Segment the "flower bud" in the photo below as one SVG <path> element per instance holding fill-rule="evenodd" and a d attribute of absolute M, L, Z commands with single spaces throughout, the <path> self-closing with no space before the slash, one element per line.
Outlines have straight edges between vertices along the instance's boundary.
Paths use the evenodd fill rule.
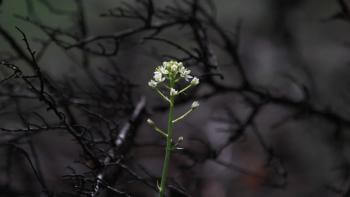
<path fill-rule="evenodd" d="M 178 138 L 178 142 L 180 142 L 184 140 L 183 136 L 181 136 Z"/>
<path fill-rule="evenodd" d="M 199 84 L 199 79 L 197 77 L 193 77 L 193 79 L 191 81 L 191 85 L 194 85 L 195 86 Z"/>
<path fill-rule="evenodd" d="M 170 91 L 170 96 L 176 96 L 178 93 L 178 91 L 173 88 L 171 88 Z"/>
<path fill-rule="evenodd" d="M 155 124 L 154 121 L 149 118 L 148 117 L 147 122 L 148 124 L 152 126 L 156 125 Z"/>
<path fill-rule="evenodd" d="M 199 107 L 199 102 L 198 101 L 194 101 L 191 106 L 192 109 L 194 109 L 198 107 Z"/>
<path fill-rule="evenodd" d="M 172 72 L 176 72 L 178 68 L 178 65 L 175 63 L 174 62 L 171 66 L 171 70 Z"/>

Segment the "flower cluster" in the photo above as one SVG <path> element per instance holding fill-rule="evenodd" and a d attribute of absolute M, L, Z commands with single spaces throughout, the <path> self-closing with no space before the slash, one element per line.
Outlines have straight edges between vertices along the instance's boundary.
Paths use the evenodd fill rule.
<path fill-rule="evenodd" d="M 164 82 L 165 80 L 169 80 L 177 81 L 182 78 L 188 81 L 191 79 L 190 85 L 194 86 L 199 84 L 199 79 L 190 75 L 191 72 L 188 68 L 187 70 L 183 64 L 183 63 L 171 60 L 172 61 L 163 62 L 163 64 L 162 65 L 157 67 L 154 73 L 153 79 L 148 82 L 148 85 L 153 88 L 157 87 L 159 83 Z M 171 95 L 175 95 L 179 92 L 175 89 L 171 89 L 170 92 Z"/>
<path fill-rule="evenodd" d="M 156 67 L 153 78 L 149 81 L 148 85 L 156 90 L 157 93 L 165 100 L 169 102 L 171 106 L 173 106 L 175 97 L 176 96 L 184 92 L 190 88 L 199 84 L 199 79 L 189 74 L 192 72 L 184 67 L 183 63 L 171 60 L 171 61 L 164 62 L 161 66 Z M 181 116 L 176 119 L 171 121 L 174 123 L 182 119 L 188 115 L 188 114 L 200 106 L 198 101 L 194 101 L 192 104 L 190 109 Z M 180 90 L 175 89 L 177 83 L 180 79 L 184 79 L 186 81 L 190 83 L 186 86 Z M 165 82 L 166 80 L 168 83 L 163 85 L 168 91 L 166 95 L 158 86 L 161 83 Z M 163 135 L 167 135 L 162 131 L 153 125 L 152 122 L 148 121 L 149 124 L 157 131 Z M 190 78 L 192 80 L 189 82 Z"/>

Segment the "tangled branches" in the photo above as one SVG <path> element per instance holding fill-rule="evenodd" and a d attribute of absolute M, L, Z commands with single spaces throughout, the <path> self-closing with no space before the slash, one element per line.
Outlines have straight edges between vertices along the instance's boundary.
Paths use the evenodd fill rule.
<path fill-rule="evenodd" d="M 47 196 L 136 196 L 145 194 L 154 195 L 157 189 L 156 182 L 161 175 L 140 164 L 137 153 L 140 148 L 164 146 L 156 142 L 149 144 L 137 141 L 146 114 L 161 113 L 168 108 L 163 105 L 152 105 L 146 111 L 146 99 L 142 96 L 134 96 L 142 93 L 142 88 L 128 76 L 122 64 L 132 67 L 138 64 L 137 59 L 147 55 L 148 61 L 153 58 L 157 61 L 172 58 L 191 66 L 200 77 L 201 84 L 188 95 L 180 95 L 178 103 L 184 105 L 192 101 L 191 95 L 202 101 L 214 99 L 219 96 L 232 95 L 240 101 L 240 107 L 234 108 L 229 104 L 222 113 L 224 117 L 214 117 L 214 121 L 229 125 L 223 132 L 228 135 L 215 147 L 206 139 L 194 135 L 185 149 L 178 151 L 180 174 L 193 173 L 193 179 L 190 185 L 174 176 L 168 185 L 171 196 L 198 196 L 200 181 L 196 174 L 198 170 L 209 162 L 224 168 L 244 175 L 273 188 L 286 188 L 288 184 L 288 170 L 281 154 L 266 137 L 266 132 L 258 121 L 271 106 L 278 106 L 288 111 L 288 115 L 276 121 L 271 121 L 276 128 L 293 121 L 313 119 L 317 119 L 330 125 L 335 143 L 343 143 L 342 135 L 349 128 L 350 119 L 325 105 L 315 102 L 312 85 L 300 82 L 295 78 L 290 79 L 298 90 L 301 96 L 296 99 L 285 94 L 276 93 L 273 89 L 260 85 L 254 77 L 254 70 L 247 66 L 240 53 L 241 47 L 241 33 L 245 20 L 237 19 L 233 29 L 227 27 L 218 20 L 215 4 L 210 0 L 180 0 L 164 5 L 153 0 L 139 0 L 123 2 L 115 8 L 104 11 L 99 20 L 110 20 L 120 25 L 127 20 L 127 25 L 110 28 L 102 33 L 98 30 L 98 25 L 89 20 L 90 15 L 83 0 L 73 0 L 74 10 L 67 10 L 57 7 L 48 0 L 33 1 L 27 0 L 28 16 L 16 15 L 16 19 L 40 30 L 42 37 L 35 39 L 21 27 L 17 27 L 14 35 L 4 25 L 0 25 L 0 36 L 9 47 L 0 51 L 0 67 L 2 74 L 0 80 L 1 118 L 0 123 L 2 158 L 1 169 L 5 172 L 0 183 L 0 193 L 16 196 L 24 194 L 28 196 L 37 196 L 41 193 Z M 66 145 L 78 150 L 77 158 L 56 164 L 70 169 L 63 177 L 66 183 L 56 188 L 51 185 L 52 173 L 48 173 L 47 159 L 39 148 L 38 141 L 43 136 L 51 140 L 56 137 L 62 137 L 62 141 L 73 139 L 74 143 Z M 225 152 L 247 137 L 251 132 L 262 152 L 263 173 L 224 159 Z M 53 74 L 45 64 L 45 57 L 52 53 L 52 47 L 64 54 L 76 72 L 69 71 L 61 76 Z M 35 9 L 36 6 L 42 6 L 49 10 L 54 16 L 72 19 L 71 24 L 57 27 L 46 22 Z M 338 0 L 342 11 L 329 18 L 348 20 L 349 16 L 346 1 Z M 18 177 L 31 177 L 28 185 L 24 187 Z M 58 57 L 53 57 L 50 61 L 56 61 L 69 62 Z M 191 143 L 198 145 L 203 153 L 199 154 Z M 341 155 L 342 162 L 347 170 L 349 166 Z M 338 188 L 330 184 L 329 188 L 339 193 Z M 12 175 L 15 170 L 21 170 L 19 175 Z M 155 46 L 166 50 L 150 50 Z M 15 160 L 25 160 L 14 165 Z M 349 193 L 347 188 L 340 193 Z M 18 41 L 17 36 L 21 36 L 22 41 Z"/>

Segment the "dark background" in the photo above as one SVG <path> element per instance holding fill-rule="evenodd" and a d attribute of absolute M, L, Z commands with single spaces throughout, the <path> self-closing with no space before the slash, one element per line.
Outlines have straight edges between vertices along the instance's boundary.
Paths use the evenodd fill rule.
<path fill-rule="evenodd" d="M 230 197 L 235 196 L 299 196 L 350 196 L 349 174 L 350 76 L 349 64 L 350 2 L 345 0 L 182 0 L 138 0 L 134 1 L 90 0 L 2 0 L 0 7 L 0 196 L 155 196 L 162 165 L 164 140 L 144 122 L 149 116 L 163 129 L 167 125 L 167 106 L 147 84 L 156 66 L 167 60 L 174 59 L 184 62 L 201 81 L 200 85 L 177 100 L 175 112 L 178 116 L 186 111 L 194 99 L 200 101 L 200 107 L 175 128 L 175 137 L 184 136 L 183 150 L 176 151 L 172 158 L 168 196 Z"/>

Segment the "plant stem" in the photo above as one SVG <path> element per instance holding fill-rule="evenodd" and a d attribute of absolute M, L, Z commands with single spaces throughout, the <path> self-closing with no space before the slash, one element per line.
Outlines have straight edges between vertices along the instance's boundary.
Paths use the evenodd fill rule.
<path fill-rule="evenodd" d="M 164 196 L 166 192 L 166 186 L 169 168 L 171 152 L 173 147 L 172 146 L 173 126 L 173 120 L 174 100 L 175 100 L 174 97 L 176 96 L 170 96 L 170 107 L 168 117 L 167 139 L 165 156 L 163 164 L 162 175 L 161 180 L 160 191 L 159 195 L 160 197 L 164 197 Z M 170 80 L 170 86 L 171 88 L 175 85 L 174 84 L 173 80 Z"/>

